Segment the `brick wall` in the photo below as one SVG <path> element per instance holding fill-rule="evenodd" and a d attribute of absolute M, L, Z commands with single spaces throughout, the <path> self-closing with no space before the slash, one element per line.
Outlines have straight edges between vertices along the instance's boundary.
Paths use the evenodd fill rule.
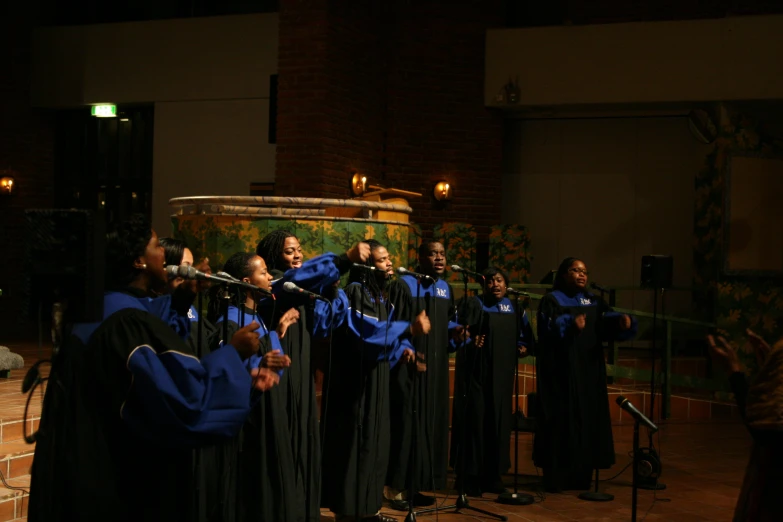
<path fill-rule="evenodd" d="M 365 173 L 374 184 L 422 192 L 424 197 L 410 199 L 414 212 L 413 220 L 428 230 L 435 224 L 448 220 L 465 221 L 484 226 L 498 222 L 502 151 L 502 117 L 483 108 L 484 35 L 487 28 L 501 26 L 501 1 L 452 2 L 444 0 L 378 3 L 353 0 L 310 2 L 282 0 L 280 7 L 280 36 L 277 175 L 277 195 L 350 197 L 350 177 L 354 171 Z M 454 186 L 454 200 L 446 205 L 437 203 L 432 196 L 433 185 L 443 178 Z"/>
<path fill-rule="evenodd" d="M 5 337 L 12 334 L 14 330 L 29 326 L 18 321 L 23 279 L 21 263 L 25 247 L 24 224 L 24 210 L 31 208 L 50 208 L 53 204 L 53 120 L 49 114 L 30 109 L 30 62 L 31 30 L 33 26 L 35 8 L 29 4 L 9 1 L 0 12 L 0 58 L 4 71 L 0 85 L 0 170 L 10 169 L 14 172 L 17 193 L 10 197 L 0 197 L 0 287 L 4 291 L 0 301 L 0 317 L 4 318 L 0 332 Z"/>

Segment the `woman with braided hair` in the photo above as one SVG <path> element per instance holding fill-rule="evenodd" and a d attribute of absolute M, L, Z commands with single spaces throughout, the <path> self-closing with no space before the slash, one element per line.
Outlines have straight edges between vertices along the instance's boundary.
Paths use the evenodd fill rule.
<path fill-rule="evenodd" d="M 321 449 L 314 375 L 315 369 L 312 352 L 312 339 L 327 337 L 334 312 L 322 301 L 305 301 L 298 295 L 276 292 L 275 306 L 266 306 L 263 302 L 259 308 L 259 314 L 271 328 L 275 328 L 283 314 L 293 308 L 299 312 L 299 319 L 289 326 L 288 333 L 281 341 L 283 352 L 291 358 L 291 367 L 282 375 L 278 393 L 284 395 L 286 417 L 293 460 L 292 466 L 295 477 L 295 496 L 304 508 L 303 521 L 316 522 L 320 520 L 320 491 Z M 304 262 L 301 245 L 295 235 L 285 230 L 276 230 L 266 235 L 258 244 L 256 252 L 267 264 L 268 269 L 274 279 L 274 288 L 280 287 L 285 279 L 291 279 L 303 288 L 323 294 L 332 299 L 336 296 L 336 286 L 339 276 L 347 271 L 354 261 L 361 261 L 361 250 L 365 258 L 370 254 L 368 245 L 357 246 L 341 256 L 329 254 Z M 331 270 L 337 269 L 338 273 L 318 281 L 316 287 L 312 286 L 326 267 L 324 260 L 331 260 Z M 312 272 L 315 267 L 314 277 L 304 278 L 305 273 Z"/>

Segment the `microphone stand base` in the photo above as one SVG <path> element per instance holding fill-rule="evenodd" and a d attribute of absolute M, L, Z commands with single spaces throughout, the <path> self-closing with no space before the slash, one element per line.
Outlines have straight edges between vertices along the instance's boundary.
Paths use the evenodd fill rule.
<path fill-rule="evenodd" d="M 510 493 L 502 493 L 497 497 L 496 502 L 506 505 L 515 505 L 520 506 L 533 504 L 535 502 L 535 498 L 531 495 L 523 493 Z"/>
<path fill-rule="evenodd" d="M 639 482 L 637 486 L 638 489 L 649 490 L 653 490 L 658 491 L 666 489 L 666 485 L 655 480 L 654 479 L 646 482 L 644 478 L 638 478 Z"/>
<path fill-rule="evenodd" d="M 578 497 L 583 500 L 602 502 L 614 500 L 614 495 L 606 493 L 595 491 L 589 491 L 579 494 Z"/>

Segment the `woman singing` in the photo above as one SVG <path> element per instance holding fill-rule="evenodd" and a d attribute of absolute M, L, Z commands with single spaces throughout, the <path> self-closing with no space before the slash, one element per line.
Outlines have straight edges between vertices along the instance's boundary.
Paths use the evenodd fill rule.
<path fill-rule="evenodd" d="M 285 394 L 279 386 L 265 395 L 254 407 L 244 427 L 239 441 L 238 486 L 237 512 L 239 521 L 262 520 L 293 521 L 301 519 L 298 515 L 303 508 L 297 502 L 290 442 L 286 423 Z M 244 290 L 237 294 L 233 295 L 228 310 L 228 329 L 229 335 L 246 324 L 255 323 L 259 325 L 257 331 L 261 340 L 261 348 L 257 356 L 251 357 L 248 364 L 252 367 L 264 367 L 279 371 L 281 376 L 291 361 L 283 352 L 279 339 L 285 337 L 287 328 L 298 318 L 298 311 L 292 308 L 282 317 L 276 330 L 270 330 L 258 313 L 258 305 L 262 298 L 260 293 Z M 270 290 L 271 276 L 268 272 L 264 260 L 255 254 L 240 252 L 230 257 L 222 270 L 233 277 L 266 291 Z M 217 321 L 217 328 L 222 334 L 225 315 L 221 314 Z"/>
<path fill-rule="evenodd" d="M 259 308 L 260 316 L 274 329 L 286 311 L 294 307 L 300 313 L 297 321 L 289 326 L 287 335 L 281 341 L 284 353 L 290 357 L 291 365 L 281 378 L 279 392 L 285 395 L 285 400 L 296 492 L 291 492 L 301 509 L 303 519 L 309 522 L 320 521 L 321 463 L 320 438 L 314 376 L 315 367 L 312 351 L 312 340 L 325 337 L 340 320 L 323 300 L 312 301 L 290 293 L 277 292 L 274 307 L 269 300 Z M 273 286 L 278 289 L 284 281 L 290 279 L 300 286 L 331 298 L 336 296 L 335 284 L 341 274 L 347 272 L 354 262 L 361 262 L 371 254 L 366 244 L 359 244 L 343 255 L 325 254 L 305 262 L 300 244 L 296 236 L 286 230 L 277 230 L 268 234 L 257 244 L 256 253 L 263 258 L 273 279 Z M 310 274 L 306 279 L 299 277 L 303 271 Z"/>
<path fill-rule="evenodd" d="M 615 463 L 615 457 L 608 400 L 603 342 L 612 339 L 619 341 L 631 339 L 636 334 L 636 320 L 630 316 L 614 312 L 600 299 L 586 290 L 588 274 L 585 264 L 579 258 L 565 258 L 558 268 L 553 291 L 542 298 L 538 312 L 537 378 L 538 396 L 540 402 L 539 425 L 534 442 L 534 459 L 536 466 L 543 468 L 545 488 L 549 492 L 589 489 L 592 469 L 606 469 Z"/>
<path fill-rule="evenodd" d="M 484 295 L 471 298 L 465 302 L 459 315 L 476 335 L 465 347 L 457 352 L 452 430 L 451 462 L 458 475 L 458 480 L 464 480 L 465 493 L 472 496 L 480 496 L 484 492 L 500 494 L 506 492 L 500 478 L 510 467 L 510 440 L 515 368 L 517 360 L 533 341 L 532 331 L 524 309 L 517 309 L 512 301 L 507 297 L 508 279 L 505 273 L 495 268 L 489 268 L 484 273 L 487 284 Z M 460 438 L 465 433 L 464 446 L 460 446 Z"/>
<path fill-rule="evenodd" d="M 249 371 L 243 361 L 258 349 L 257 323 L 235 332 L 230 344 L 198 360 L 187 343 L 190 323 L 186 316 L 193 297 L 180 292 L 150 300 L 151 289 L 165 286 L 164 252 L 148 222 L 140 216 L 122 223 L 106 236 L 107 290 L 103 305 L 103 319 L 98 323 L 75 325 L 66 347 L 58 352 L 47 387 L 32 473 L 29 515 L 30 521 L 167 521 L 192 521 L 193 469 L 192 448 L 231 438 L 240 430 L 254 399 L 253 389 L 268 390 L 278 377 L 266 369 Z"/>

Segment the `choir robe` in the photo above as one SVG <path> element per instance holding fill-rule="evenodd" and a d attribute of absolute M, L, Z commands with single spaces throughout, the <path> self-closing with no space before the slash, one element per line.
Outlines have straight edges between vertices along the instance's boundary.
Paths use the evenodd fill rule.
<path fill-rule="evenodd" d="M 275 278 L 272 285 L 276 300 L 265 300 L 266 306 L 259 306 L 259 312 L 268 326 L 273 329 L 277 327 L 280 317 L 291 308 L 296 308 L 300 315 L 299 320 L 288 327 L 287 333 L 280 341 L 284 351 L 291 359 L 291 365 L 283 374 L 279 387 L 284 390 L 289 433 L 291 439 L 296 492 L 305 508 L 304 519 L 309 522 L 318 522 L 320 518 L 320 485 L 321 451 L 317 401 L 314 377 L 315 368 L 312 351 L 312 339 L 328 337 L 330 322 L 329 310 L 321 300 L 304 302 L 301 296 L 280 292 L 280 283 L 296 278 L 296 285 L 306 285 L 306 289 L 325 294 L 330 298 L 334 297 L 333 284 L 339 280 L 339 275 L 349 270 L 352 264 L 345 255 L 338 256 L 328 253 L 303 263 L 305 277 L 298 276 L 293 271 L 286 276 L 283 271 L 272 271 Z M 332 266 L 336 266 L 339 272 L 334 272 Z"/>
<path fill-rule="evenodd" d="M 306 290 L 333 297 L 334 287 L 346 265 L 347 258 L 329 252 L 305 262 L 300 268 L 289 270 L 273 281 L 272 289 L 275 299 L 264 299 L 258 304 L 257 317 L 244 316 L 245 325 L 257 320 L 273 333 L 281 316 L 292 307 L 300 310 L 299 322 L 290 326 L 276 347 L 291 358 L 291 366 L 281 372 L 280 384 L 264 395 L 263 399 L 254 409 L 241 437 L 239 469 L 238 521 L 320 521 L 320 447 L 314 382 L 311 367 L 310 336 L 323 337 L 328 335 L 332 322 L 339 324 L 344 320 L 346 310 L 342 301 L 336 300 L 333 307 L 324 301 L 309 302 L 309 298 L 283 292 L 283 284 L 289 281 Z"/>
<path fill-rule="evenodd" d="M 549 490 L 589 488 L 591 471 L 595 469 L 607 469 L 615 463 L 615 457 L 606 383 L 606 372 L 603 343 L 609 340 L 624 341 L 632 338 L 636 334 L 637 323 L 633 317 L 631 329 L 622 331 L 618 327 L 621 314 L 613 311 L 599 298 L 588 292 L 579 292 L 569 295 L 557 289 L 542 298 L 538 311 L 537 378 L 539 409 L 538 427 L 534 441 L 534 463 L 544 469 L 545 484 Z M 574 326 L 575 317 L 581 314 L 586 316 L 585 328 L 580 333 Z"/>
<path fill-rule="evenodd" d="M 396 314 L 393 307 L 387 312 L 387 303 L 374 299 L 359 283 L 352 283 L 339 293 L 339 299 L 344 300 L 349 310 L 345 320 L 335 331 L 329 369 L 325 374 L 323 391 L 321 420 L 323 455 L 323 505 L 339 515 L 372 516 L 380 510 L 383 499 L 383 490 L 389 456 L 390 436 L 389 413 L 389 369 L 398 362 L 405 348 L 413 349 L 409 339 L 410 323 L 395 320 Z M 357 421 L 362 423 L 361 439 L 358 439 Z M 357 453 L 359 462 L 357 477 Z"/>
<path fill-rule="evenodd" d="M 447 282 L 441 279 L 434 281 L 423 279 L 419 296 L 416 278 L 407 275 L 399 277 L 390 286 L 390 300 L 397 311 L 399 320 L 412 321 L 424 309 L 431 323 L 429 335 L 414 337 L 413 342 L 417 352 L 424 355 L 427 372 L 418 372 L 413 366 L 401 365 L 392 370 L 390 379 L 391 449 L 386 485 L 398 490 L 408 490 L 411 476 L 410 461 L 414 425 L 413 410 L 416 398 L 416 460 L 417 466 L 415 481 L 417 492 L 445 488 L 448 463 L 449 428 L 449 352 L 455 348 L 450 339 L 450 329 L 459 325 L 450 321 L 454 308 L 453 290 Z M 416 377 L 416 392 L 414 397 L 414 377 Z"/>
<path fill-rule="evenodd" d="M 463 302 L 460 308 L 460 319 L 470 327 L 471 336 L 485 335 L 483 347 L 476 348 L 472 340 L 467 340 L 464 349 L 458 350 L 456 360 L 454 403 L 452 421 L 451 464 L 460 476 L 476 477 L 482 484 L 495 485 L 511 466 L 510 455 L 510 438 L 512 421 L 515 368 L 518 360 L 518 348 L 522 346 L 532 347 L 533 338 L 532 330 L 524 309 L 518 311 L 513 303 L 507 296 L 499 300 L 488 294 L 485 299 L 475 296 Z M 464 450 L 464 468 L 461 468 L 459 450 Z M 459 447 L 463 432 L 465 436 L 464 448 Z"/>
<path fill-rule="evenodd" d="M 171 302 L 168 296 L 150 301 L 124 292 L 108 292 L 104 299 L 104 319 L 99 323 L 75 325 L 65 346 L 56 355 L 47 386 L 32 471 L 28 520 L 46 522 L 78 520 L 82 522 L 193 521 L 193 447 L 219 443 L 236 435 L 248 414 L 255 396 L 247 369 L 234 347 L 225 347 L 198 360 L 185 341 L 190 327 L 186 317 L 159 305 Z"/>
<path fill-rule="evenodd" d="M 235 516 L 237 491 L 236 486 L 237 438 L 235 437 L 222 443 L 196 449 L 194 456 L 195 474 L 196 518 L 197 522 L 234 522 Z M 191 323 L 188 341 L 194 353 L 206 355 L 216 348 L 219 341 L 220 330 L 203 315 L 199 313 L 195 306 L 190 306 L 187 316 Z M 201 339 L 199 344 L 199 321 L 201 321 Z"/>
<path fill-rule="evenodd" d="M 235 466 L 227 466 L 228 473 L 237 473 L 232 479 L 237 479 L 236 512 L 238 521 L 265 520 L 286 521 L 301 520 L 303 506 L 297 502 L 291 446 L 287 428 L 284 394 L 279 385 L 264 393 L 262 398 L 253 408 L 235 444 Z M 249 368 L 258 366 L 266 354 L 273 350 L 283 351 L 276 333 L 268 330 L 263 321 L 254 310 L 245 307 L 241 310 L 234 306 L 228 306 L 227 338 L 231 338 L 238 329 L 255 321 L 259 323 L 257 332 L 261 341 L 260 351 L 247 362 Z M 217 321 L 217 328 L 223 333 L 224 316 Z M 227 477 L 221 477 L 222 480 L 232 480 Z"/>

